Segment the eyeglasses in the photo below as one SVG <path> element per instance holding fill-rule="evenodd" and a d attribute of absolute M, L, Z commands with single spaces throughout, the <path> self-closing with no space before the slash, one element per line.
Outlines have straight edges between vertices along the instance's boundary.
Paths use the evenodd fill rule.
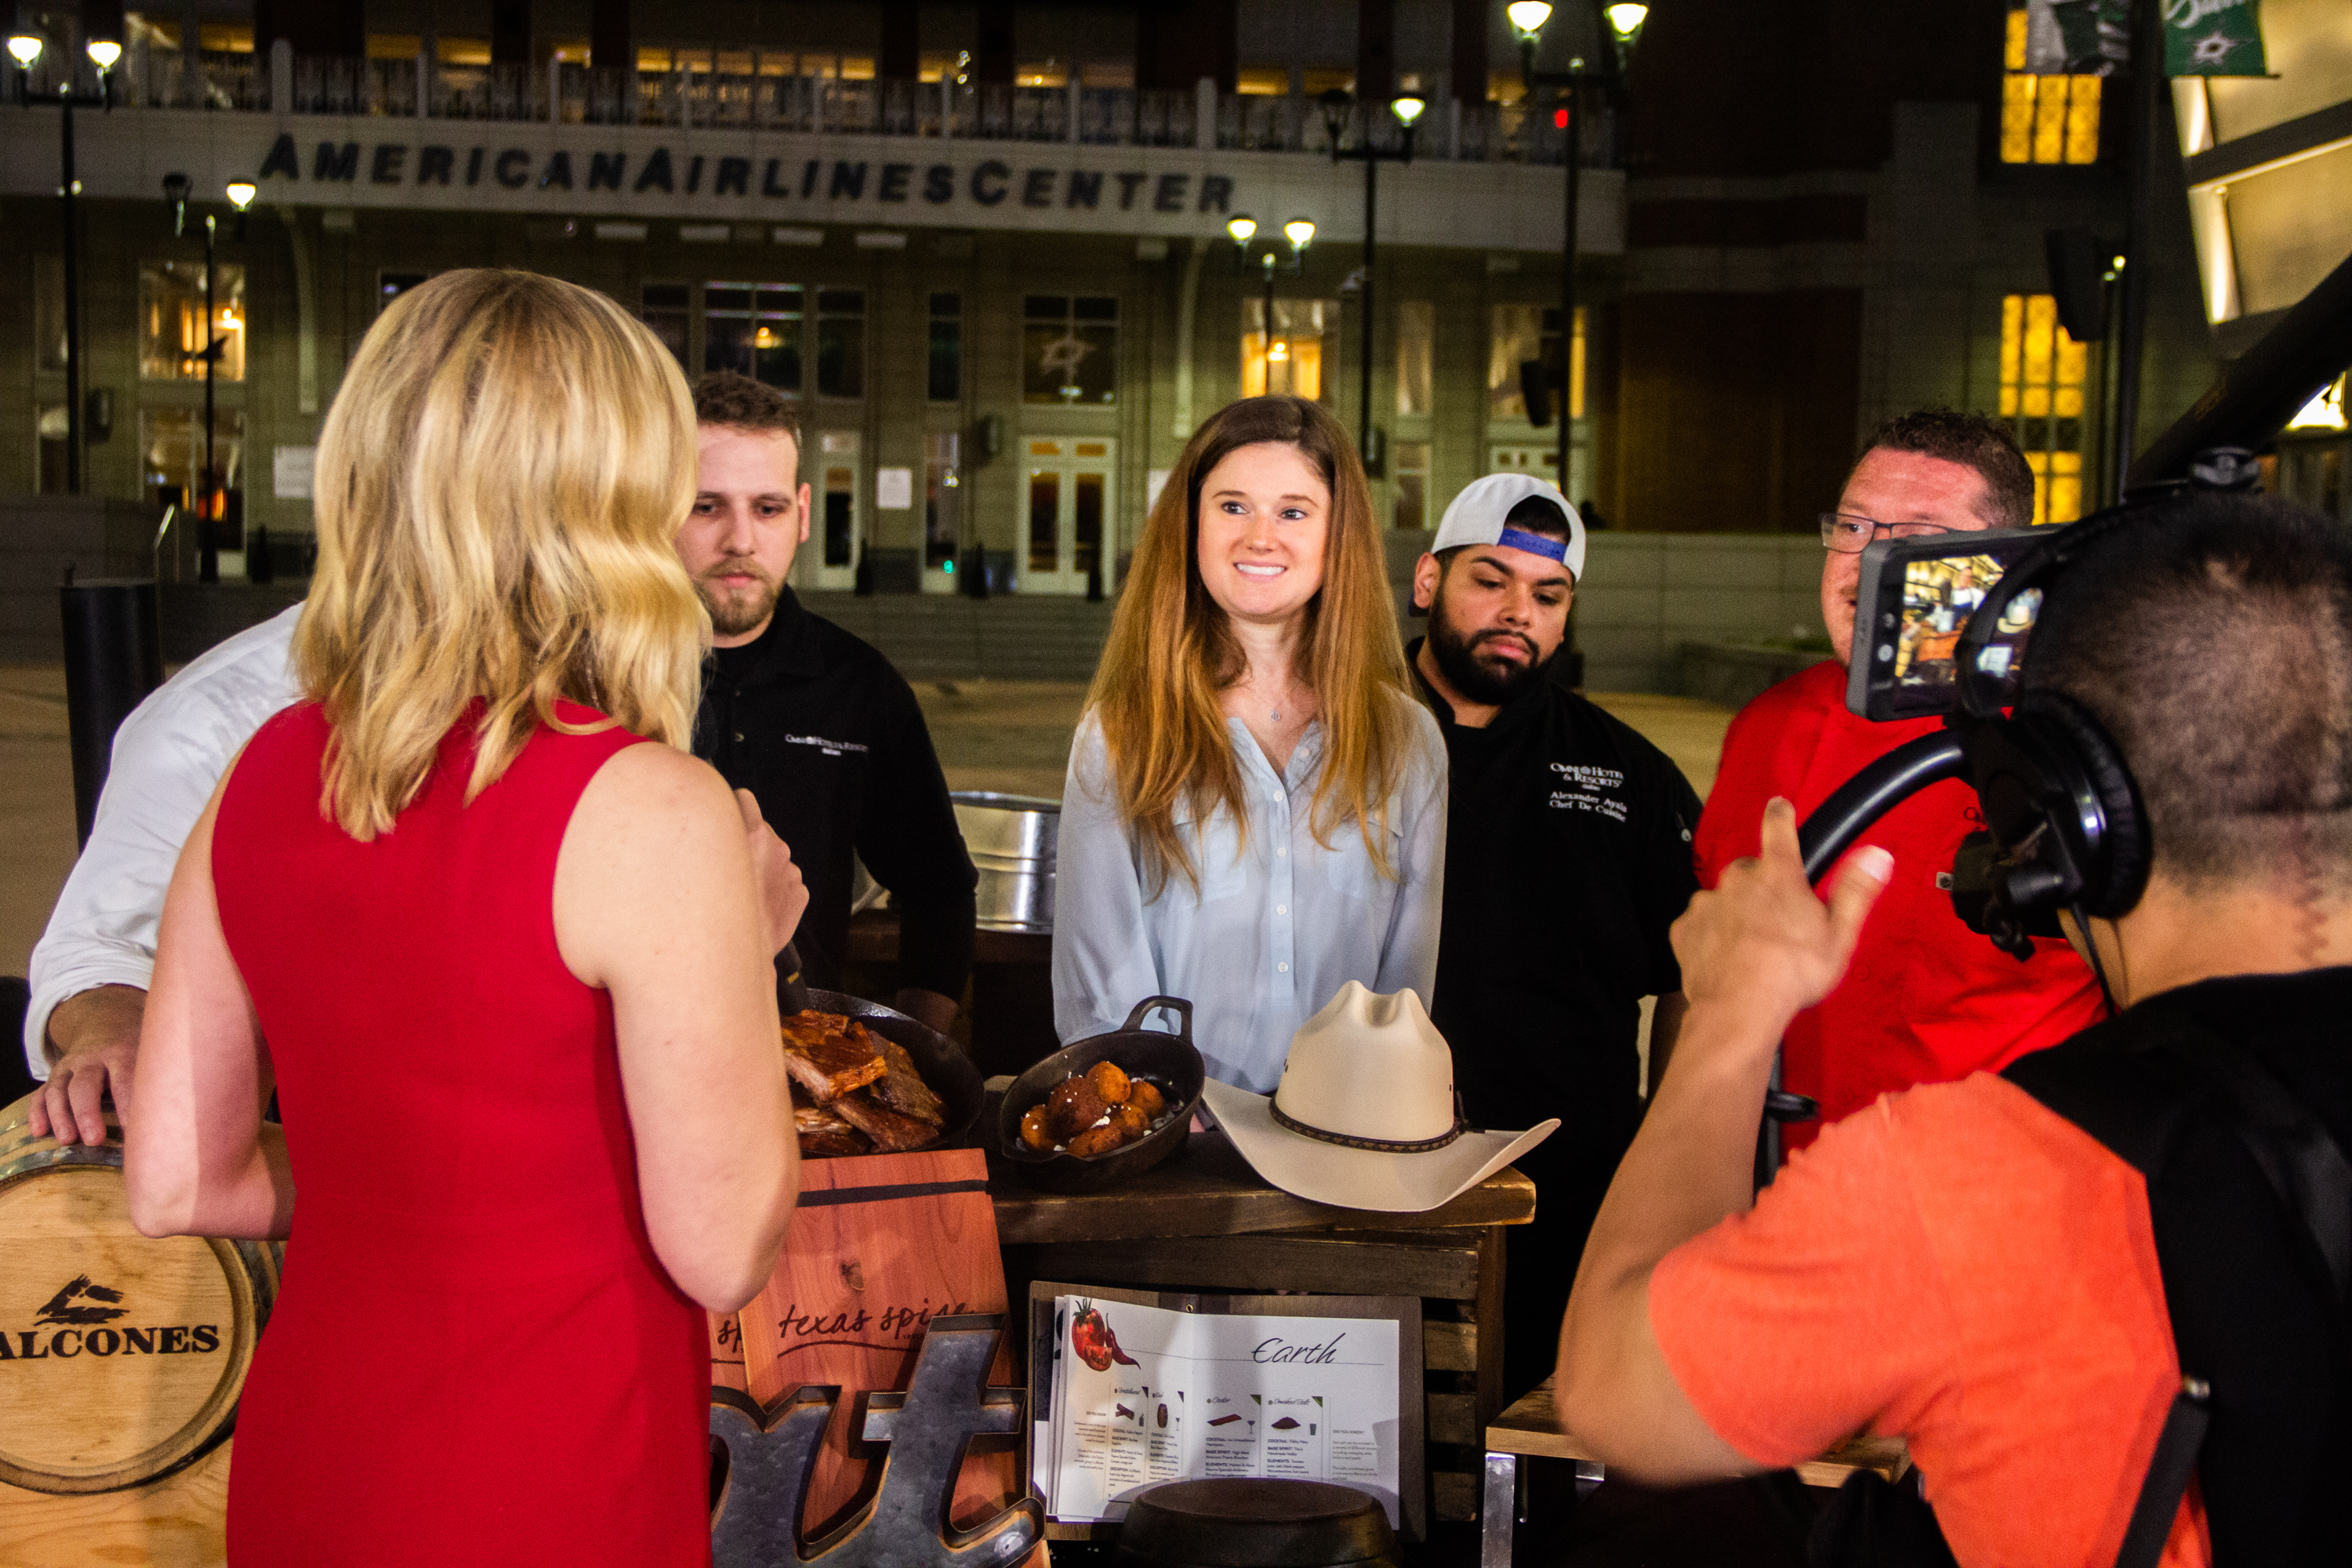
<path fill-rule="evenodd" d="M 1818 515 L 1822 544 L 1835 553 L 1859 553 L 1883 533 L 1898 540 L 1945 534 L 1955 531 L 1946 526 L 1922 522 L 1887 523 L 1852 514 L 1823 512 Z"/>

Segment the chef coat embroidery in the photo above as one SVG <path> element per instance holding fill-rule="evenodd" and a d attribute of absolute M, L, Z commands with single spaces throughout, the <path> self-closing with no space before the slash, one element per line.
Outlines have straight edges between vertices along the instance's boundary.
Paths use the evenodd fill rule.
<path fill-rule="evenodd" d="M 818 736 L 786 733 L 782 738 L 788 743 L 817 747 L 829 756 L 837 756 L 845 752 L 866 752 L 870 748 L 864 743 L 829 739 Z"/>
<path fill-rule="evenodd" d="M 1553 762 L 1549 766 L 1565 787 L 1552 790 L 1548 803 L 1554 809 L 1600 814 L 1621 825 L 1627 819 L 1628 805 L 1622 793 L 1625 776 L 1620 770 Z"/>

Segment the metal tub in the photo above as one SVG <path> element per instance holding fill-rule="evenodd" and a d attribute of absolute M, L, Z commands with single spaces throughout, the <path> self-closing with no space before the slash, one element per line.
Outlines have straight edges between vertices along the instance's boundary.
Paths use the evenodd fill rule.
<path fill-rule="evenodd" d="M 1052 799 L 989 792 L 956 792 L 950 795 L 960 829 L 977 872 L 977 925 L 985 930 L 1044 933 L 1052 931 L 1056 839 L 1060 803 Z"/>

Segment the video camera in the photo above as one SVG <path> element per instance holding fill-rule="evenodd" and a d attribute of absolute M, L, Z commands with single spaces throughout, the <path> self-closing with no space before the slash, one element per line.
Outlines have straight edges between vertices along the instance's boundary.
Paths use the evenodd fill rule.
<path fill-rule="evenodd" d="M 2012 562 L 2053 538 L 2052 531 L 2028 529 L 1878 541 L 1862 553 L 1854 650 L 1847 689 L 1848 710 L 1875 721 L 1903 721 L 1952 712 L 1959 704 L 1958 647 L 1975 611 L 1983 605 Z M 2000 682 L 2002 707 L 2013 703 L 2023 665 L 2023 652 L 2042 601 L 2041 590 L 2031 587 L 2008 602 L 1979 660 L 1984 674 Z"/>
<path fill-rule="evenodd" d="M 1946 882 L 1961 922 L 2022 961 L 2033 954 L 2032 939 L 2060 937 L 2059 910 L 2113 917 L 2133 907 L 2145 882 L 2147 858 L 2144 816 L 2128 773 L 2093 715 L 2055 692 L 2023 693 L 2022 676 L 2044 585 L 2091 544 L 2140 510 L 2127 505 L 2063 528 L 1987 531 L 1875 542 L 1863 552 L 1847 706 L 1859 716 L 1884 722 L 1944 716 L 1945 728 L 1900 746 L 1838 790 L 1803 825 L 1800 836 L 1809 874 L 1818 879 L 1878 818 L 1911 795 L 1946 779 L 1965 778 L 1976 789 L 1987 826 L 1963 838 Z"/>

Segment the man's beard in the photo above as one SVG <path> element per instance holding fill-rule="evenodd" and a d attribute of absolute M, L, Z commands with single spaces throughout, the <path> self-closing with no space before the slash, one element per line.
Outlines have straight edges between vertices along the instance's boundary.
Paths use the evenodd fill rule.
<path fill-rule="evenodd" d="M 756 563 L 743 560 L 730 560 L 713 567 L 696 579 L 695 587 L 710 617 L 716 636 L 734 637 L 758 629 L 773 613 L 781 589 Z M 749 574 L 757 580 L 757 587 L 748 593 L 723 593 L 715 586 L 716 578 L 735 574 Z"/>
<path fill-rule="evenodd" d="M 1431 613 L 1427 642 L 1438 669 L 1454 690 L 1471 702 L 1485 706 L 1504 707 L 1543 678 L 1548 661 L 1540 657 L 1533 640 L 1521 634 L 1490 628 L 1465 640 L 1440 607 Z M 1497 642 L 1517 643 L 1528 652 L 1527 662 L 1517 665 L 1481 655 L 1486 645 Z"/>

